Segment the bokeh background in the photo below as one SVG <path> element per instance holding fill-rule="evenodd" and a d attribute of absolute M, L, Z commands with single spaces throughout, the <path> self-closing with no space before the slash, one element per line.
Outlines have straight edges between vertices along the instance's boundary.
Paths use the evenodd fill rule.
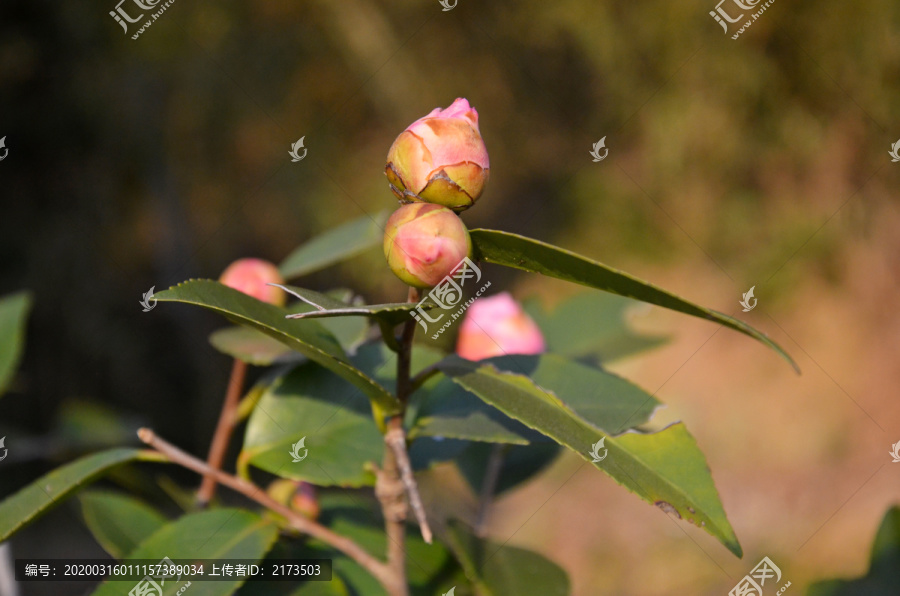
<path fill-rule="evenodd" d="M 30 288 L 36 299 L 21 372 L 0 406 L 0 428 L 12 456 L 0 466 L 0 497 L 97 443 L 135 441 L 115 420 L 147 425 L 196 454 L 205 454 L 227 379 L 230 360 L 208 346 L 207 335 L 222 324 L 211 314 L 169 304 L 143 314 L 140 295 L 194 277 L 216 277 L 231 260 L 248 255 L 280 261 L 298 244 L 331 226 L 395 205 L 382 172 L 391 140 L 412 120 L 463 95 L 478 109 L 492 163 L 491 182 L 480 202 L 463 216 L 469 227 L 493 227 L 547 240 L 623 269 L 714 309 L 737 314 L 786 347 L 804 371 L 799 377 L 770 351 L 738 334 L 655 308 L 634 311 L 634 328 L 671 337 L 660 349 L 610 365 L 670 405 L 664 416 L 684 420 L 706 454 L 725 507 L 745 551 L 742 561 L 695 527 L 672 521 L 569 453 L 533 481 L 498 501 L 489 527 L 492 539 L 539 550 L 570 572 L 576 596 L 724 594 L 766 554 L 778 564 L 797 594 L 814 579 L 865 574 L 871 541 L 885 509 L 900 499 L 900 470 L 887 453 L 900 438 L 900 319 L 897 314 L 900 281 L 900 167 L 887 154 L 900 132 L 900 5 L 889 0 L 774 2 L 741 38 L 732 40 L 709 15 L 713 0 L 622 2 L 574 0 L 472 2 L 444 12 L 437 0 L 177 1 L 135 41 L 109 15 L 114 1 L 7 0 L 0 5 L 0 130 L 10 154 L 0 165 L 0 294 Z M 12 541 L 17 556 L 103 556 L 70 504 L 57 510 Z M 377 249 L 306 279 L 312 288 L 353 287 L 371 302 L 402 300 L 404 292 Z M 491 269 L 492 287 L 557 303 L 576 287 Z M 286 157 L 290 144 L 303 135 L 309 155 L 296 165 Z M 742 314 L 737 300 L 753 285 L 759 307 Z M 595 164 L 587 151 L 604 135 L 610 156 Z M 48 586 L 27 588 L 26 594 L 64 593 Z"/>

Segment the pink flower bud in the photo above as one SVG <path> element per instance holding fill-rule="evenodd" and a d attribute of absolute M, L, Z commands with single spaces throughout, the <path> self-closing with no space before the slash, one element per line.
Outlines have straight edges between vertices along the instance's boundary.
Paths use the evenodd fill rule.
<path fill-rule="evenodd" d="M 468 231 L 458 216 L 448 208 L 426 203 L 410 203 L 402 206 L 393 213 L 386 223 L 384 241 L 384 254 L 392 271 L 406 284 L 419 288 L 433 287 L 457 268 L 463 259 L 471 254 L 472 246 Z"/>
<path fill-rule="evenodd" d="M 474 361 L 492 357 L 510 354 L 538 354 L 545 351 L 545 344 L 543 336 L 537 325 L 523 310 L 509 293 L 504 292 L 494 296 L 477 299 L 468 309 L 460 329 L 456 350 L 460 357 Z"/>
<path fill-rule="evenodd" d="M 489 177 L 489 157 L 479 130 L 477 111 L 471 107 L 466 99 L 458 98 L 446 109 L 437 108 L 427 115 L 411 124 L 394 142 L 388 153 L 386 172 L 392 191 L 403 201 L 421 201 L 443 205 L 457 211 L 468 209 L 480 196 Z"/>
<path fill-rule="evenodd" d="M 222 274 L 219 280 L 222 284 L 247 294 L 261 301 L 280 306 L 285 305 L 286 297 L 284 292 L 278 288 L 266 284 L 271 283 L 283 284 L 284 281 L 275 265 L 265 260 L 250 258 L 237 260 L 228 266 Z"/>

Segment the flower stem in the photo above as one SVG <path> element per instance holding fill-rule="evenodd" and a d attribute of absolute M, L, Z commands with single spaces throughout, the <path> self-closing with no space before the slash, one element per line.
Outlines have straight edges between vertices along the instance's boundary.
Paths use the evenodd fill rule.
<path fill-rule="evenodd" d="M 220 470 L 236 420 L 237 411 L 247 369 L 247 365 L 239 359 L 235 359 L 221 412 L 211 444 L 207 460 L 209 468 L 215 471 Z M 216 485 L 216 476 L 208 473 L 203 479 L 197 494 L 197 502 L 200 507 L 205 507 L 212 499 L 215 493 Z"/>

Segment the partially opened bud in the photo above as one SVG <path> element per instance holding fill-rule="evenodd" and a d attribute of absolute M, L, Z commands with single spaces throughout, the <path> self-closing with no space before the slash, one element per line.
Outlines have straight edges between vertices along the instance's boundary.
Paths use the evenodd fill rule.
<path fill-rule="evenodd" d="M 458 216 L 448 208 L 426 203 L 413 203 L 402 206 L 393 213 L 386 223 L 383 249 L 391 270 L 408 285 L 420 288 L 433 287 L 457 268 L 463 259 L 471 254 L 472 246 L 468 231 Z"/>
<path fill-rule="evenodd" d="M 261 301 L 280 306 L 285 305 L 286 297 L 283 291 L 275 287 L 266 284 L 271 283 L 283 284 L 284 281 L 275 265 L 265 260 L 250 258 L 237 260 L 227 267 L 219 279 L 220 283 L 249 295 Z"/>
<path fill-rule="evenodd" d="M 476 300 L 468 309 L 460 329 L 456 350 L 460 357 L 474 361 L 492 357 L 510 354 L 538 354 L 544 352 L 545 344 L 543 336 L 537 325 L 510 295 L 506 292 L 493 296 Z"/>
<path fill-rule="evenodd" d="M 458 98 L 446 109 L 437 108 L 426 116 L 416 121 L 397 137 L 389 151 L 386 172 L 393 192 L 402 200 L 435 203 L 460 211 L 468 208 L 479 198 L 489 177 L 489 157 L 479 130 L 477 111 L 471 107 L 466 99 Z"/>

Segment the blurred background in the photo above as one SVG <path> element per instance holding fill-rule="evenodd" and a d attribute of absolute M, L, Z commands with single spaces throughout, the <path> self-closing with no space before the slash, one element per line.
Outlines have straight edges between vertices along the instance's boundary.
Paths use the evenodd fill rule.
<path fill-rule="evenodd" d="M 206 342 L 222 322 L 211 314 L 173 304 L 141 313 L 141 294 L 194 277 L 216 277 L 232 260 L 249 255 L 279 262 L 298 244 L 334 225 L 396 205 L 382 172 L 387 148 L 409 122 L 461 95 L 477 107 L 491 159 L 491 182 L 478 204 L 462 216 L 469 227 L 494 227 L 553 242 L 624 270 L 756 326 L 787 348 L 804 372 L 799 377 L 772 352 L 736 333 L 656 308 L 634 311 L 634 328 L 672 337 L 664 347 L 609 366 L 668 403 L 667 417 L 684 420 L 704 452 L 745 555 L 741 561 L 699 529 L 671 520 L 568 453 L 532 482 L 498 500 L 490 526 L 492 540 L 539 550 L 571 573 L 575 596 L 724 594 L 765 555 L 778 564 L 797 594 L 814 579 L 865 574 L 872 540 L 885 509 L 900 500 L 900 470 L 887 453 L 900 438 L 900 319 L 896 314 L 900 285 L 900 167 L 887 153 L 900 134 L 900 5 L 888 0 L 775 2 L 735 41 L 710 16 L 713 0 L 625 3 L 580 0 L 475 2 L 463 0 L 450 12 L 431 0 L 176 1 L 135 41 L 109 15 L 115 1 L 7 0 L 0 5 L 0 132 L 10 153 L 0 164 L 0 295 L 27 288 L 36 296 L 21 371 L 0 409 L 0 429 L 11 457 L 0 466 L 0 498 L 98 442 L 135 443 L 111 418 L 147 425 L 195 454 L 206 454 L 231 363 Z M 12 540 L 16 556 L 104 556 L 69 503 Z M 310 288 L 352 287 L 371 303 L 402 300 L 405 292 L 376 249 L 304 280 Z M 492 287 L 554 304 L 579 290 L 573 286 L 491 268 Z M 737 301 L 753 285 L 759 307 L 743 314 Z M 596 164 L 587 152 L 604 135 L 610 155 Z M 286 152 L 303 135 L 308 156 L 292 164 Z M 26 594 L 60 593 L 55 587 L 28 587 Z"/>

